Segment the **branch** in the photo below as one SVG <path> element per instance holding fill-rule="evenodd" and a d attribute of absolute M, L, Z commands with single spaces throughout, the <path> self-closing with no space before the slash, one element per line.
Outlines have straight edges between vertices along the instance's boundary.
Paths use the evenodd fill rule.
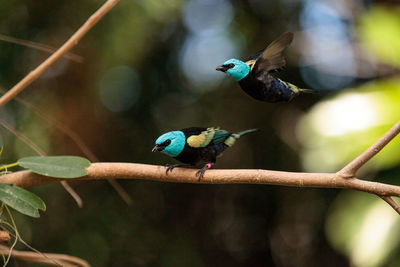
<path fill-rule="evenodd" d="M 382 195 L 378 195 L 386 202 L 399 214 L 400 214 L 400 208 L 398 204 L 389 196 Z"/>
<path fill-rule="evenodd" d="M 48 265 L 58 266 L 73 267 L 81 266 L 82 267 L 90 267 L 89 263 L 82 259 L 72 256 L 64 254 L 46 253 L 40 254 L 36 252 L 24 251 L 19 251 L 14 249 L 11 253 L 14 258 L 30 262 L 38 263 L 42 263 Z M 0 244 L 0 255 L 7 255 L 10 253 L 10 249 L 6 246 Z"/>
<path fill-rule="evenodd" d="M 26 40 L 15 38 L 13 37 L 0 34 L 0 40 L 3 41 L 31 48 L 50 53 L 52 53 L 56 51 L 56 49 L 50 46 L 43 44 Z M 83 57 L 72 53 L 66 53 L 63 57 L 76 62 L 81 63 L 83 62 Z"/>
<path fill-rule="evenodd" d="M 314 173 L 292 172 L 277 171 L 257 169 L 237 169 L 215 170 L 208 170 L 200 182 L 198 180 L 195 169 L 177 168 L 167 174 L 164 166 L 132 163 L 92 163 L 87 169 L 88 175 L 84 177 L 72 180 L 93 180 L 114 179 L 118 178 L 123 179 L 139 179 L 166 182 L 196 183 L 209 184 L 264 184 L 299 187 L 315 187 L 352 189 L 382 196 L 393 196 L 400 197 L 400 186 L 391 185 L 375 182 L 361 180 L 357 178 L 343 178 L 339 173 Z M 24 188 L 61 181 L 62 179 L 47 177 L 36 174 L 30 171 L 20 171 L 4 175 L 0 178 L 0 183 L 4 183 L 16 185 Z"/>
<path fill-rule="evenodd" d="M 58 60 L 62 57 L 73 48 L 88 31 L 109 11 L 120 1 L 118 0 L 109 0 L 89 18 L 59 49 L 42 63 L 34 70 L 27 75 L 18 83 L 5 94 L 0 98 L 0 107 L 7 103 L 34 81 L 42 74 L 52 65 Z"/>
<path fill-rule="evenodd" d="M 27 101 L 26 101 L 21 98 L 17 96 L 13 99 L 21 104 L 31 111 L 37 114 L 38 116 L 52 125 L 57 129 L 70 138 L 77 146 L 82 152 L 91 162 L 95 162 L 99 161 L 95 154 L 94 154 L 77 133 L 67 126 L 59 122 L 46 114 L 46 113 Z M 111 185 L 117 192 L 120 196 L 128 205 L 132 205 L 132 199 L 123 187 L 115 180 L 109 179 L 108 181 Z M 76 192 L 73 192 L 68 191 L 78 203 L 80 208 L 81 206 L 78 201 L 77 195 L 72 194 Z M 66 190 L 70 189 L 63 183 L 63 185 Z M 4 91 L 0 87 L 0 92 Z M 0 119 L 0 124 L 2 122 Z M 80 203 L 82 204 L 82 200 Z"/>
<path fill-rule="evenodd" d="M 400 121 L 399 121 L 376 142 L 360 155 L 348 164 L 338 172 L 342 177 L 349 178 L 354 177 L 356 173 L 362 166 L 379 152 L 395 137 L 399 134 L 400 130 Z"/>
<path fill-rule="evenodd" d="M 26 136 L 15 129 L 10 125 L 4 121 L 0 120 L 0 126 L 2 126 L 17 137 L 20 140 L 26 144 L 38 154 L 41 156 L 46 156 L 46 153 L 41 149 L 32 141 L 27 137 Z M 83 202 L 79 195 L 76 192 L 66 181 L 61 181 L 61 184 L 68 193 L 73 197 L 77 204 L 80 208 L 83 206 Z"/>
<path fill-rule="evenodd" d="M 34 70 L 27 75 L 17 84 L 7 92 L 0 98 L 0 107 L 4 105 L 14 98 L 30 84 L 34 81 L 58 60 L 62 57 L 68 56 L 68 53 L 91 28 L 120 1 L 118 0 L 109 0 L 97 11 L 71 36 L 69 40 L 47 59 Z M 94 155 L 74 132 L 42 114 L 41 116 L 54 124 L 66 134 L 73 139 L 73 140 L 82 150 L 89 159 L 93 161 L 98 161 Z M 110 180 L 109 182 L 128 205 L 132 204 L 132 200 L 123 188 L 115 181 Z M 79 207 L 83 206 L 80 198 L 66 182 L 62 182 L 62 184 L 65 188 L 77 202 Z M 0 39 L 17 43 L 22 43 L 26 45 L 33 45 L 33 42 L 25 42 L 21 40 L 0 35 Z M 28 107 L 35 108 L 24 100 L 18 100 Z M 37 147 L 34 143 L 30 142 L 32 148 Z M 4 121 L 2 125 L 7 128 Z M 40 49 L 37 45 L 36 48 Z M 40 111 L 36 110 L 40 114 Z"/>
<path fill-rule="evenodd" d="M 20 140 L 24 143 L 26 144 L 39 155 L 44 156 L 46 155 L 44 151 L 37 146 L 37 145 L 24 135 L 15 129 L 10 125 L 4 121 L 2 120 L 0 120 L 0 126 L 4 127 L 7 130 L 14 135 Z"/>

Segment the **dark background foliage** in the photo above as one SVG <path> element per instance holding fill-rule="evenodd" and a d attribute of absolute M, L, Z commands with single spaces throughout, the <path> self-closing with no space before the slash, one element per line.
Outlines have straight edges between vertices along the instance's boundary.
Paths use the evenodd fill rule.
<path fill-rule="evenodd" d="M 137 0 L 120 2 L 104 19 L 89 32 L 73 52 L 83 57 L 83 63 L 62 59 L 22 93 L 22 97 L 76 132 L 102 161 L 113 161 L 161 164 L 174 163 L 173 159 L 159 153 L 150 153 L 155 139 L 163 132 L 193 126 L 216 126 L 233 131 L 256 127 L 262 131 L 250 136 L 245 136 L 219 160 L 215 168 L 258 168 L 291 171 L 333 171 L 361 152 L 396 121 L 399 91 L 396 78 L 400 52 L 400 27 L 398 6 L 380 1 L 336 1 L 298 0 L 264 1 Z M 164 183 L 133 180 L 120 182 L 133 199 L 133 204 L 128 207 L 107 182 L 71 183 L 85 202 L 81 210 L 58 183 L 31 189 L 45 200 L 48 208 L 39 220 L 16 215 L 22 237 L 40 251 L 67 253 L 87 259 L 93 266 L 347 266 L 377 266 L 400 261 L 396 239 L 387 239 L 391 232 L 399 233 L 399 220 L 385 203 L 378 208 L 391 218 L 387 232 L 380 232 L 371 239 L 371 229 L 382 229 L 378 221 L 367 227 L 372 218 L 381 216 L 379 212 L 368 218 L 377 197 L 331 189 L 315 189 L 252 185 L 205 185 Z M 287 52 L 287 68 L 276 75 L 303 88 L 313 88 L 318 94 L 301 96 L 289 103 L 272 104 L 259 102 L 248 97 L 233 80 L 215 71 L 215 67 L 231 57 L 243 58 L 263 48 L 286 30 L 295 31 L 295 40 Z M 102 1 L 70 1 L 6 1 L 0 5 L 0 33 L 6 35 L 58 47 L 101 5 Z M 0 111 L 0 116 L 30 138 L 50 155 L 72 154 L 82 155 L 80 149 L 66 136 L 30 110 L 12 101 Z M 8 89 L 47 57 L 47 53 L 0 41 L 0 87 Z M 388 146 L 387 154 L 363 172 L 368 177 L 379 177 L 379 181 L 398 184 L 398 151 Z M 388 99 L 378 104 L 386 111 L 377 115 L 380 124 L 358 124 L 346 119 L 357 113 L 356 123 L 371 115 L 359 110 L 358 100 L 370 93 L 383 91 Z M 36 155 L 31 149 L 2 129 L 6 147 L 1 162 L 11 162 L 23 156 Z M 375 244 L 383 254 L 369 256 L 356 252 L 361 242 Z M 327 103 L 336 103 L 339 110 L 345 110 L 344 117 L 334 110 L 331 117 L 324 113 L 331 107 Z M 353 91 L 350 105 L 357 111 L 348 111 L 341 99 Z M 363 235 L 363 226 L 370 235 Z M 315 116 L 323 118 L 313 123 Z"/>

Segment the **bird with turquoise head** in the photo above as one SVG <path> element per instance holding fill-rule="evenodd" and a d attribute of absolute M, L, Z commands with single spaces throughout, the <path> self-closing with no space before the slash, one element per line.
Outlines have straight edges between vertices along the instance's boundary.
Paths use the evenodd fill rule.
<path fill-rule="evenodd" d="M 199 127 L 192 127 L 176 131 L 172 131 L 165 133 L 157 138 L 152 152 L 161 152 L 182 162 L 184 164 L 178 164 L 167 166 L 166 173 L 172 171 L 174 167 L 193 166 L 199 163 L 206 163 L 197 173 L 198 179 L 200 181 L 206 171 L 216 162 L 216 158 L 227 148 L 232 146 L 238 138 L 246 134 L 257 131 L 257 129 L 251 129 L 235 133 L 226 131 L 218 128 L 212 127 L 207 128 Z"/>
<path fill-rule="evenodd" d="M 269 102 L 288 102 L 301 93 L 311 93 L 313 90 L 306 89 L 302 89 L 288 82 L 286 82 L 274 77 L 270 73 L 282 69 L 286 63 L 284 56 L 282 54 L 285 49 L 289 46 L 293 39 L 293 32 L 286 32 L 273 42 L 266 48 L 243 61 L 236 59 L 229 59 L 220 66 L 215 69 L 224 72 L 235 79 L 243 90 L 249 95 L 258 100 Z"/>

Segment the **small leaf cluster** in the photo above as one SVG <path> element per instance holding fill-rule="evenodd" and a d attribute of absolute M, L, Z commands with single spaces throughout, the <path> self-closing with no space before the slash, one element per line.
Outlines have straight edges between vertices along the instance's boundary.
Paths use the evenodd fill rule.
<path fill-rule="evenodd" d="M 20 159 L 15 163 L 0 165 L 0 175 L 8 173 L 10 168 L 18 166 L 28 169 L 33 172 L 42 175 L 57 178 L 77 178 L 87 175 L 87 171 L 86 168 L 91 165 L 90 161 L 84 158 L 75 156 L 38 156 L 36 157 L 25 157 Z M 33 217 L 39 217 L 39 210 L 46 211 L 46 206 L 41 198 L 31 192 L 17 186 L 0 183 L 0 201 L 21 213 Z M 3 150 L 3 143 L 0 135 L 0 157 Z"/>

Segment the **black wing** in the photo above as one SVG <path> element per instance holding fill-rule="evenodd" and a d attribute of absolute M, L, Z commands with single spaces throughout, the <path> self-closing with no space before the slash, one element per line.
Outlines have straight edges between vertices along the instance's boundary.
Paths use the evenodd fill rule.
<path fill-rule="evenodd" d="M 282 68 L 286 63 L 285 59 L 282 53 L 291 43 L 293 40 L 293 33 L 289 31 L 283 34 L 277 39 L 270 44 L 259 56 L 255 62 L 253 70 L 256 76 L 262 75 L 264 72 L 268 72 Z"/>
<path fill-rule="evenodd" d="M 187 138 L 193 135 L 198 135 L 202 133 L 204 131 L 208 129 L 204 127 L 188 127 L 190 128 L 186 128 L 179 130 L 181 131 L 185 134 L 186 138 Z"/>
<path fill-rule="evenodd" d="M 265 48 L 261 50 L 252 55 L 247 58 L 246 58 L 244 62 L 255 60 L 257 60 L 259 58 L 266 48 Z"/>

